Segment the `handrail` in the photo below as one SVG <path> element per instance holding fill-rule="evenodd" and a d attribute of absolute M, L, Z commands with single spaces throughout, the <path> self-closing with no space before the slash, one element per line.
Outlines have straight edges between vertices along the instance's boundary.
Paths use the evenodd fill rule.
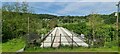
<path fill-rule="evenodd" d="M 56 28 L 53 28 L 50 32 L 49 31 L 47 35 L 46 34 L 44 38 L 43 36 L 43 39 L 40 41 L 43 42 L 46 38 L 47 37 L 48 37 L 48 35 Z"/>
<path fill-rule="evenodd" d="M 78 45 L 76 46 L 80 46 L 68 35 L 64 30 L 65 34 L 67 34 L 70 39 L 74 41 L 72 42 L 74 42 Z M 62 30 L 63 30 L 63 29 L 62 28 Z"/>
<path fill-rule="evenodd" d="M 58 28 L 56 28 L 55 35 L 52 41 L 51 46 L 52 48 L 56 35 L 56 31 L 57 33 Z"/>

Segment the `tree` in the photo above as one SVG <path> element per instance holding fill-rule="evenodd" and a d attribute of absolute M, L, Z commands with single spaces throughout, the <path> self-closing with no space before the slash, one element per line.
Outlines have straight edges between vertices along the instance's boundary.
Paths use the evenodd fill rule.
<path fill-rule="evenodd" d="M 21 12 L 22 10 L 21 9 L 23 8 L 20 3 L 17 2 L 17 3 L 3 5 L 2 7 L 3 11 L 2 10 L 3 15 L 2 24 L 3 22 L 2 27 L 3 25 L 2 30 L 2 35 L 3 41 L 1 42 L 5 42 L 10 39 L 16 38 L 22 36 L 24 36 L 27 32 L 27 23 L 28 19 L 27 21 L 28 16 L 31 16 L 29 14 L 25 14 Z M 28 9 L 25 9 L 27 10 L 23 10 L 26 12 L 28 12 Z"/>
<path fill-rule="evenodd" d="M 101 25 L 102 27 L 103 22 L 102 18 L 99 18 L 101 17 L 97 14 L 90 14 L 92 15 L 88 16 L 89 21 L 89 25 L 92 30 L 92 47 L 94 45 L 95 37 L 98 30 L 100 30 Z"/>
<path fill-rule="evenodd" d="M 23 2 L 22 7 L 21 9 L 22 13 L 29 13 L 30 12 L 28 8 L 29 8 L 28 4 L 25 2 Z"/>
<path fill-rule="evenodd" d="M 51 19 L 49 22 L 49 27 L 52 28 L 56 27 L 57 25 L 57 19 L 53 18 L 55 19 Z"/>

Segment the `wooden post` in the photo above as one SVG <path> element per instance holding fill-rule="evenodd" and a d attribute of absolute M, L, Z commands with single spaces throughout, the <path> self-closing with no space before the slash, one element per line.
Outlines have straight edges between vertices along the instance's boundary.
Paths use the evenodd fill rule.
<path fill-rule="evenodd" d="M 51 48 L 52 46 L 52 35 L 54 34 L 51 34 Z"/>
<path fill-rule="evenodd" d="M 43 42 L 43 49 L 44 47 L 44 40 Z M 44 36 L 44 35 L 43 34 L 43 36 Z"/>
<path fill-rule="evenodd" d="M 118 32 L 119 27 L 118 23 L 119 25 L 119 12 L 120 0 L 116 6 L 117 6 L 117 14 L 116 25 L 116 39 L 118 42 L 118 34 L 119 30 Z"/>
<path fill-rule="evenodd" d="M 61 33 L 60 35 L 60 48 L 61 46 Z"/>
<path fill-rule="evenodd" d="M 29 38 L 29 16 L 28 19 L 28 23 L 27 21 L 28 25 L 28 29 L 27 27 L 28 31 L 28 37 L 26 38 Z M 27 42 L 26 40 L 27 44 L 26 45 L 29 46 L 30 46 L 30 44 L 28 45 L 28 40 Z"/>
<path fill-rule="evenodd" d="M 27 27 L 28 31 L 28 39 L 30 37 L 29 34 L 29 16 L 28 19 L 28 23 L 27 21 L 28 25 L 28 29 Z M 28 46 L 30 46 L 30 42 L 29 45 L 28 45 L 28 41 L 27 44 Z"/>
<path fill-rule="evenodd" d="M 72 50 L 73 48 L 73 33 L 72 35 Z"/>

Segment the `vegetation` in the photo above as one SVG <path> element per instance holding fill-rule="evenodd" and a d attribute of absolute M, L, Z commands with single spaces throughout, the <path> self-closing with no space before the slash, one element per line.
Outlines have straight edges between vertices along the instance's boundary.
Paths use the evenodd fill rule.
<path fill-rule="evenodd" d="M 86 42 L 91 46 L 88 48 L 84 48 L 80 47 L 72 49 L 66 48 L 61 48 L 56 50 L 48 48 L 49 49 L 44 48 L 46 49 L 35 47 L 31 47 L 25 50 L 28 51 L 46 51 L 61 51 L 59 52 L 68 51 L 76 51 L 74 52 L 81 51 L 118 51 L 116 50 L 117 48 L 118 40 L 116 40 L 116 29 L 115 25 L 116 21 L 116 16 L 115 18 L 114 13 L 109 14 L 111 15 L 92 14 L 85 16 L 58 16 L 47 14 L 35 14 L 31 12 L 28 8 L 31 8 L 27 5 L 28 4 L 23 2 L 22 4 L 17 3 L 11 4 L 13 5 L 7 4 L 3 5 L 2 10 L 2 17 L 3 17 L 2 21 L 3 25 L 2 30 L 2 43 L 3 49 L 2 47 L 3 52 L 13 51 L 14 53 L 17 49 L 18 50 L 24 46 L 25 44 L 25 40 L 21 40 L 23 39 L 19 37 L 23 37 L 23 38 L 29 33 L 35 33 L 39 35 L 40 38 L 42 34 L 46 34 L 48 32 L 53 28 L 57 26 L 61 26 L 66 28 L 80 35 L 81 34 L 85 34 Z M 119 39 L 120 37 L 120 27 L 119 29 Z M 119 21 L 120 23 L 120 18 Z M 120 41 L 118 42 L 120 43 Z M 118 45 L 120 46 L 120 44 Z"/>
<path fill-rule="evenodd" d="M 70 47 L 66 47 L 56 48 L 43 48 L 36 47 L 32 48 L 28 48 L 25 52 L 32 52 L 30 51 L 35 52 L 117 52 L 118 48 L 117 47 L 107 48 L 102 47 L 100 48 L 90 48 L 78 47 L 74 47 L 72 50 Z"/>
<path fill-rule="evenodd" d="M 8 41 L 4 43 L 2 43 L 2 52 L 17 52 L 15 51 L 19 50 L 25 46 L 25 40 L 24 42 L 22 38 L 15 38 L 13 39 Z"/>

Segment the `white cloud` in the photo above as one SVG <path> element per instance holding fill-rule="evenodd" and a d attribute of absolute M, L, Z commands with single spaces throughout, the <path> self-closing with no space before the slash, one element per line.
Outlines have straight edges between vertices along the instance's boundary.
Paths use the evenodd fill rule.
<path fill-rule="evenodd" d="M 75 2 L 73 3 L 69 3 L 69 5 L 68 5 L 64 8 L 63 9 L 58 11 L 57 13 L 64 14 L 71 14 L 75 13 L 80 14 L 84 14 L 82 15 L 93 13 L 91 12 L 102 13 L 107 13 L 107 14 L 111 12 L 114 12 L 116 10 L 115 5 L 115 3 L 111 2 Z"/>
<path fill-rule="evenodd" d="M 85 8 L 86 7 L 95 5 L 95 3 L 89 3 L 89 2 L 85 4 L 83 3 L 85 2 L 76 2 L 72 3 L 68 3 L 70 4 L 68 5 L 63 9 L 57 12 L 62 14 L 63 12 L 64 14 L 67 13 L 78 11 L 78 12 L 83 11 L 84 11 L 84 9 L 80 10 L 81 8 Z"/>
<path fill-rule="evenodd" d="M 65 13 L 76 10 L 77 9 L 80 7 L 79 3 L 72 3 L 68 5 L 63 9 L 57 12 L 60 13 Z M 74 8 L 73 9 L 73 7 L 74 7 Z"/>
<path fill-rule="evenodd" d="M 82 2 L 118 2 L 120 0 L 81 0 L 83 1 L 79 1 Z"/>
<path fill-rule="evenodd" d="M 2 0 L 2 2 L 55 2 L 55 0 Z"/>
<path fill-rule="evenodd" d="M 2 2 L 18 2 L 16 1 L 21 2 L 25 1 L 30 2 L 118 2 L 120 0 L 2 0 Z"/>

